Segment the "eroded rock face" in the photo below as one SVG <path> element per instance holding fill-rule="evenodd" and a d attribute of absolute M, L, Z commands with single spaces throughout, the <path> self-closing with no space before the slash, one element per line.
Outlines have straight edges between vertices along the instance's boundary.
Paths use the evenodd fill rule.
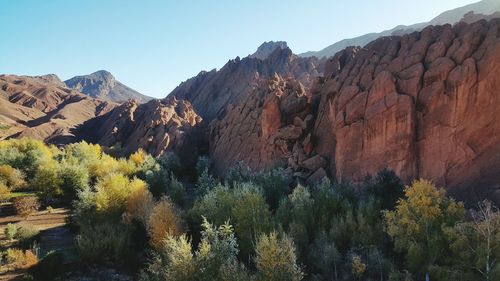
<path fill-rule="evenodd" d="M 105 146 L 121 145 L 124 154 L 129 154 L 141 148 L 147 152 L 154 155 L 160 155 L 169 150 L 176 151 L 183 145 L 186 133 L 203 120 L 196 113 L 189 102 L 184 100 L 178 100 L 174 97 L 162 101 L 156 99 L 144 104 L 140 104 L 134 100 L 130 100 L 103 116 L 87 122 L 80 132 L 86 138 Z"/>
<path fill-rule="evenodd" d="M 399 37 L 387 37 L 379 39 L 362 48 L 345 49 L 327 62 L 325 77 L 313 91 L 313 95 L 320 95 L 321 99 L 315 125 L 314 135 L 317 145 L 315 149 L 335 164 L 330 166 L 330 172 L 340 180 L 360 181 L 368 174 L 373 174 L 385 167 L 391 168 L 406 181 L 417 178 L 431 179 L 438 185 L 451 189 L 478 186 L 493 188 L 500 182 L 500 125 L 498 112 L 500 103 L 500 20 L 483 21 L 468 25 L 462 22 L 456 25 L 430 26 L 424 30 Z"/>
<path fill-rule="evenodd" d="M 249 95 L 262 79 L 263 80 L 270 78 L 276 73 L 283 76 L 290 76 L 301 82 L 307 90 L 310 87 L 317 77 L 321 76 L 324 62 L 326 60 L 320 60 L 316 58 L 301 58 L 293 54 L 289 48 L 275 46 L 274 51 L 264 58 L 248 57 L 241 59 L 239 57 L 230 61 L 218 71 L 202 72 L 196 76 L 180 84 L 169 96 L 174 96 L 180 99 L 184 99 L 189 101 L 203 119 L 209 122 L 214 119 L 223 117 L 227 113 L 229 105 L 236 105 L 247 100 Z"/>
<path fill-rule="evenodd" d="M 319 155 L 314 155 L 310 142 L 310 134 L 313 123 L 313 117 L 311 113 L 311 98 L 301 83 L 292 78 L 285 79 L 276 74 L 273 78 L 261 81 L 247 99 L 231 109 L 222 119 L 213 121 L 210 126 L 210 154 L 214 161 L 216 174 L 225 175 L 226 169 L 243 160 L 251 169 L 262 170 L 280 166 L 287 166 L 296 176 L 306 180 L 317 171 L 327 166 L 327 162 Z M 321 180 L 321 170 L 315 176 L 314 180 Z M 323 177 L 327 174 L 323 171 Z"/>

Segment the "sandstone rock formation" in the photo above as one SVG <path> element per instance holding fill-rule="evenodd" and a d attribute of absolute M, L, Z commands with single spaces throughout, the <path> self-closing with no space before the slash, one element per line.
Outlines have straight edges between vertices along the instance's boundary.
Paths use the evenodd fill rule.
<path fill-rule="evenodd" d="M 189 102 L 173 97 L 162 101 L 156 99 L 144 104 L 140 104 L 134 100 L 130 100 L 116 108 L 107 114 L 89 121 L 81 128 L 80 133 L 88 139 L 105 146 L 121 145 L 124 154 L 129 154 L 141 148 L 147 152 L 154 155 L 160 155 L 169 150 L 176 151 L 184 144 L 186 132 L 201 122 L 202 118 L 196 114 Z"/>
<path fill-rule="evenodd" d="M 261 79 L 266 79 L 271 77 L 276 73 L 283 76 L 291 76 L 298 80 L 308 89 L 313 81 L 322 74 L 323 65 L 325 60 L 319 60 L 316 58 L 300 58 L 293 54 L 289 48 L 282 49 L 277 47 L 267 58 L 263 60 L 256 58 L 247 57 L 242 59 L 238 58 L 231 60 L 219 71 L 213 70 L 209 72 L 202 72 L 198 75 L 180 84 L 169 96 L 174 96 L 180 99 L 188 100 L 202 117 L 209 122 L 215 118 L 225 115 L 227 108 L 230 104 L 238 104 L 246 99 Z"/>
<path fill-rule="evenodd" d="M 101 70 L 88 75 L 77 76 L 65 81 L 67 87 L 74 89 L 91 97 L 103 100 L 121 103 L 133 98 L 141 103 L 147 102 L 153 98 L 141 94 L 116 80 L 112 74 L 105 70 Z"/>
<path fill-rule="evenodd" d="M 242 160 L 251 168 L 255 170 L 267 169 L 277 166 L 287 166 L 300 178 L 315 181 L 321 180 L 326 174 L 323 168 L 327 167 L 327 162 L 319 155 L 314 155 L 310 145 L 310 140 L 313 118 L 311 114 L 311 98 L 301 83 L 292 78 L 284 79 L 276 74 L 273 78 L 261 81 L 250 95 L 243 101 L 229 110 L 222 119 L 214 121 L 210 124 L 210 154 L 215 164 L 215 172 L 224 175 L 227 168 Z M 310 178 L 315 173 L 315 177 Z"/>
<path fill-rule="evenodd" d="M 312 92 L 321 97 L 313 135 L 316 151 L 330 160 L 330 173 L 340 180 L 361 181 L 367 173 L 373 174 L 385 167 L 391 168 L 406 181 L 416 178 L 431 179 L 438 185 L 457 191 L 461 188 L 478 188 L 477 192 L 498 188 L 500 181 L 500 124 L 498 114 L 500 99 L 500 18 L 488 22 L 483 20 L 472 24 L 460 23 L 456 25 L 430 26 L 423 30 L 399 37 L 383 37 L 369 44 L 364 48 L 350 48 L 336 54 L 327 64 L 324 78 Z"/>
<path fill-rule="evenodd" d="M 91 98 L 67 87 L 58 77 L 53 75 L 49 75 L 32 77 L 28 76 L 0 75 L 0 126 L 0 138 L 13 137 L 31 137 L 41 139 L 51 143 L 65 143 L 73 141 L 75 137 L 72 130 L 86 121 L 107 112 L 113 108 L 115 104 Z"/>

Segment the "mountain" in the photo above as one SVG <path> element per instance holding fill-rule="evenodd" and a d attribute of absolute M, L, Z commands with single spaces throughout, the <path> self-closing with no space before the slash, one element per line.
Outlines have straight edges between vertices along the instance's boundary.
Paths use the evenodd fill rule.
<path fill-rule="evenodd" d="M 273 77 L 275 73 L 280 75 L 293 77 L 303 84 L 306 88 L 310 87 L 317 77 L 321 76 L 325 60 L 321 60 L 313 57 L 309 58 L 302 58 L 297 56 L 288 48 L 276 47 L 273 52 L 268 55 L 266 59 L 261 59 L 250 56 L 242 59 L 238 58 L 231 60 L 218 71 L 214 70 L 209 72 L 203 71 L 195 77 L 189 79 L 182 83 L 171 92 L 168 97 L 173 96 L 180 100 L 184 99 L 189 101 L 200 115 L 209 122 L 213 119 L 224 114 L 230 105 L 238 103 L 248 95 L 252 93 L 252 89 L 256 86 L 259 80 Z"/>
<path fill-rule="evenodd" d="M 86 121 L 109 111 L 117 105 L 113 103 L 91 98 L 67 87 L 55 74 L 41 76 L 0 75 L 0 139 L 11 137 L 31 137 L 43 140 L 50 143 L 67 143 L 75 140 L 74 129 Z"/>
<path fill-rule="evenodd" d="M 70 88 L 77 90 L 91 97 L 103 100 L 121 103 L 130 99 L 135 99 L 142 103 L 149 101 L 154 98 L 143 95 L 116 80 L 114 76 L 109 71 L 101 70 L 88 75 L 77 76 L 63 82 Z"/>
<path fill-rule="evenodd" d="M 267 59 L 276 49 L 284 49 L 288 48 L 288 46 L 286 42 L 282 41 L 278 41 L 274 42 L 275 41 L 268 41 L 270 42 L 265 42 L 260 46 L 258 47 L 257 51 L 253 54 L 248 57 L 253 58 L 257 58 L 263 60 Z"/>
<path fill-rule="evenodd" d="M 182 83 L 163 100 L 155 100 L 142 104 L 134 102 L 128 102 L 108 113 L 94 120 L 90 120 L 82 126 L 79 133 L 84 139 L 107 146 L 120 144 L 126 154 L 141 148 L 154 155 L 158 155 L 170 150 L 186 154 L 182 159 L 196 161 L 199 151 L 208 151 L 207 129 L 211 122 L 219 117 L 225 116 L 227 111 L 250 95 L 261 80 L 272 77 L 277 73 L 284 76 L 293 78 L 300 82 L 303 89 L 310 88 L 312 84 L 321 74 L 325 61 L 314 58 L 301 58 L 293 54 L 289 48 L 281 48 L 282 44 L 278 43 L 277 47 L 264 59 L 249 56 L 243 59 L 237 58 L 229 61 L 222 69 L 208 72 L 203 71 L 196 76 Z M 270 51 L 267 46 L 259 49 Z"/>
<path fill-rule="evenodd" d="M 425 26 L 434 25 L 454 24 L 462 20 L 467 20 L 464 16 L 472 11 L 476 15 L 474 21 L 481 19 L 489 19 L 494 18 L 489 15 L 497 13 L 494 17 L 499 17 L 498 12 L 500 12 L 500 1 L 496 0 L 484 0 L 479 2 L 471 4 L 444 12 L 428 22 L 420 23 L 408 26 L 401 25 L 389 30 L 383 31 L 379 33 L 371 33 L 349 39 L 345 39 L 335 43 L 317 52 L 312 51 L 299 54 L 299 56 L 304 57 L 316 56 L 320 58 L 325 57 L 330 57 L 336 54 L 337 52 L 350 46 L 363 46 L 376 39 L 385 36 L 407 34 L 416 31 L 421 31 Z M 468 23 L 474 22 L 469 19 Z"/>

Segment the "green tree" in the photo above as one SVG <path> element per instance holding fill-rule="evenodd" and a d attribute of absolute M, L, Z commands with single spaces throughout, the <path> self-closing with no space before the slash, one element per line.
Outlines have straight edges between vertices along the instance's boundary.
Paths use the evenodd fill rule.
<path fill-rule="evenodd" d="M 399 178 L 392 170 L 384 169 L 378 173 L 373 182 L 373 183 L 368 186 L 368 193 L 375 197 L 376 199 L 380 201 L 381 207 L 384 210 L 394 210 L 395 207 L 398 200 L 404 196 L 404 186 Z"/>
<path fill-rule="evenodd" d="M 246 259 L 252 254 L 256 239 L 262 232 L 267 232 L 272 228 L 271 215 L 269 208 L 262 194 L 262 189 L 258 186 L 251 183 L 234 183 L 235 187 L 231 189 L 225 186 L 219 185 L 205 195 L 198 201 L 195 204 L 189 215 L 190 227 L 193 233 L 200 232 L 198 227 L 201 223 L 201 217 L 205 216 L 211 221 L 217 224 L 222 224 L 228 220 L 233 223 L 236 235 L 240 242 L 241 256 Z"/>
<path fill-rule="evenodd" d="M 146 269 L 141 275 L 141 280 L 203 281 L 216 280 L 230 280 L 228 274 L 235 274 L 231 277 L 243 276 L 249 277 L 244 267 L 237 262 L 238 246 L 232 226 L 227 223 L 217 227 L 209 223 L 205 218 L 202 225 L 203 228 L 201 241 L 197 250 L 193 250 L 193 247 L 187 236 L 183 235 L 176 237 L 171 236 L 165 239 L 161 247 Z"/>
<path fill-rule="evenodd" d="M 452 267 L 458 269 L 460 275 L 465 276 L 467 280 L 500 280 L 500 213 L 490 201 L 484 201 L 478 205 L 477 210 L 472 211 L 472 221 L 459 223 L 452 228 L 448 229 L 447 234 L 450 238 L 451 247 L 453 255 L 450 261 Z"/>
<path fill-rule="evenodd" d="M 458 203 L 446 196 L 444 190 L 436 188 L 433 184 L 425 180 L 421 180 L 412 182 L 412 185 L 405 188 L 405 197 L 399 200 L 394 211 L 386 211 L 384 214 L 387 233 L 393 238 L 396 250 L 404 253 L 406 257 L 406 261 L 410 269 L 418 273 L 424 273 L 429 272 L 430 267 L 434 265 L 446 255 L 447 251 L 447 242 L 443 233 L 444 227 L 450 227 L 463 218 L 464 212 L 464 208 L 462 203 Z"/>
<path fill-rule="evenodd" d="M 256 245 L 256 250 L 255 263 L 258 274 L 258 280 L 265 281 L 301 281 L 304 275 L 300 267 L 297 262 L 293 241 L 285 235 L 279 235 L 275 232 L 273 232 L 268 235 L 263 233 L 259 238 Z"/>

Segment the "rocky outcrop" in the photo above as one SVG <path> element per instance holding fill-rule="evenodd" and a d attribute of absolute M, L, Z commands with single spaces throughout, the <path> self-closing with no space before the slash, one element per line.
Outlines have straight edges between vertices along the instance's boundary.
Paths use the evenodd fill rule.
<path fill-rule="evenodd" d="M 289 48 L 277 48 L 264 60 L 256 58 L 248 57 L 242 59 L 238 58 L 231 60 L 219 71 L 214 70 L 207 72 L 203 71 L 198 75 L 182 83 L 170 93 L 169 97 L 172 96 L 189 101 L 200 115 L 209 122 L 214 119 L 225 115 L 230 105 L 238 104 L 247 99 L 260 80 L 271 78 L 276 73 L 282 76 L 289 76 L 294 78 L 302 83 L 306 89 L 310 87 L 315 79 L 322 74 L 323 65 L 325 60 L 319 60 L 316 58 L 300 58 L 293 54 Z"/>
<path fill-rule="evenodd" d="M 28 76 L 0 75 L 0 122 L 3 126 L 0 132 L 0 138 L 13 137 L 31 137 L 41 139 L 54 144 L 68 143 L 75 140 L 75 136 L 72 130 L 90 119 L 103 114 L 112 109 L 116 104 L 91 98 L 65 86 L 57 76 L 53 74 L 33 77 Z"/>
<path fill-rule="evenodd" d="M 210 124 L 210 154 L 214 161 L 216 174 L 224 175 L 227 169 L 242 160 L 251 168 L 255 170 L 268 169 L 277 166 L 288 166 L 295 176 L 304 180 L 319 181 L 327 174 L 324 169 L 327 165 L 326 160 L 313 152 L 311 144 L 311 131 L 314 119 L 311 113 L 311 97 L 307 92 L 302 84 L 292 78 L 284 79 L 276 74 L 273 78 L 261 81 L 249 96 L 244 101 L 230 109 L 222 119 L 214 121 Z"/>
<path fill-rule="evenodd" d="M 112 74 L 105 70 L 101 70 L 88 75 L 77 76 L 63 82 L 70 88 L 77 90 L 91 97 L 103 100 L 121 103 L 130 99 L 134 99 L 142 103 L 146 102 L 152 99 L 152 98 L 141 94 L 116 80 Z"/>
<path fill-rule="evenodd" d="M 86 139 L 91 140 L 105 146 L 120 146 L 123 150 L 123 154 L 129 154 L 141 148 L 147 152 L 154 155 L 162 155 L 166 150 L 176 151 L 184 145 L 186 133 L 202 121 L 201 117 L 197 115 L 189 102 L 173 97 L 162 101 L 156 99 L 144 104 L 140 104 L 134 100 L 130 100 L 116 108 L 107 114 L 89 121 L 80 129 L 79 134 Z"/>
<path fill-rule="evenodd" d="M 500 121 L 497 113 L 500 102 L 500 18 L 487 22 L 483 20 L 469 25 L 462 22 L 456 25 L 430 26 L 423 30 L 399 37 L 384 37 L 369 44 L 364 48 L 350 48 L 340 52 L 327 62 L 325 76 L 313 91 L 313 95 L 319 95 L 321 99 L 313 134 L 316 151 L 327 158 L 331 164 L 329 172 L 341 181 L 360 181 L 368 174 L 373 174 L 385 167 L 391 168 L 406 181 L 417 178 L 431 179 L 438 185 L 457 192 L 462 188 L 477 189 L 477 193 L 496 188 L 500 180 L 500 149 Z"/>

